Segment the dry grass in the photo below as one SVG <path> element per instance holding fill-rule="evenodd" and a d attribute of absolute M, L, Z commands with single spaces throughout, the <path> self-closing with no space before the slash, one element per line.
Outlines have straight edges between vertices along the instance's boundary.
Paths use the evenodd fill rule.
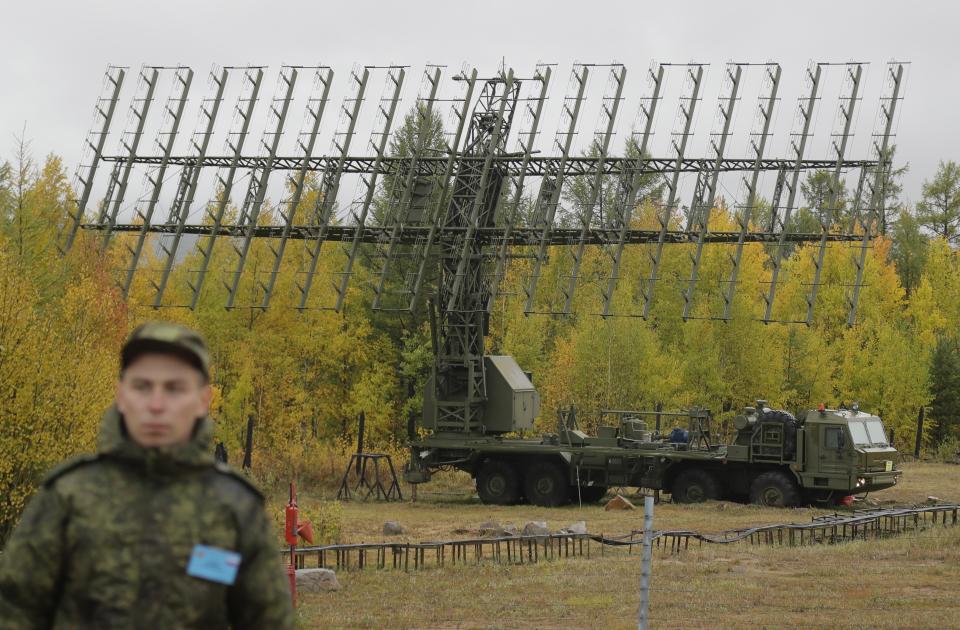
<path fill-rule="evenodd" d="M 653 627 L 690 628 L 751 626 L 763 628 L 798 627 L 955 628 L 960 610 L 960 528 L 928 531 L 891 540 L 802 548 L 770 548 L 745 545 L 693 547 L 680 558 L 655 553 L 651 616 Z M 304 595 L 299 611 L 302 627 L 477 628 L 513 628 L 635 627 L 639 574 L 638 556 L 612 551 L 602 558 L 553 561 L 531 566 L 458 566 L 407 574 L 391 571 L 341 572 L 338 576 L 344 588 L 338 593 Z M 546 520 L 553 529 L 584 519 L 591 532 L 623 533 L 640 527 L 641 512 L 606 512 L 598 506 L 545 509 L 528 506 L 498 507 L 480 505 L 471 494 L 433 496 L 422 491 L 417 504 L 344 503 L 343 541 L 382 541 L 381 527 L 385 520 L 400 520 L 409 530 L 409 540 L 455 539 L 457 530 L 472 529 L 487 519 L 522 524 L 530 520 Z M 655 527 L 713 531 L 761 523 L 807 521 L 821 510 L 801 509 L 788 511 L 719 503 L 680 507 L 665 503 L 657 506 Z M 872 497 L 883 502 L 915 503 L 934 495 L 945 501 L 960 501 L 960 466 L 916 463 L 906 464 L 903 484 Z M 463 485 L 463 479 L 448 481 L 448 491 Z"/>

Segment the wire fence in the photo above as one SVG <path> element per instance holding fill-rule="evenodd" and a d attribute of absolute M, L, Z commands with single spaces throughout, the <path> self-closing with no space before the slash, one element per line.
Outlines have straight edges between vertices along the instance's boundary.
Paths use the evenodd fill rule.
<path fill-rule="evenodd" d="M 642 545 L 642 530 L 635 530 L 621 535 L 561 532 L 552 534 L 481 537 L 441 541 L 360 543 L 302 547 L 295 549 L 296 568 L 316 567 L 340 570 L 393 569 L 405 571 L 461 565 L 480 565 L 488 562 L 520 565 L 567 558 L 595 558 L 613 555 L 613 549 L 625 549 L 632 554 L 634 546 Z M 957 526 L 960 521 L 960 503 L 856 511 L 817 517 L 808 523 L 784 523 L 729 530 L 708 534 L 687 530 L 659 530 L 654 532 L 654 545 L 661 553 L 675 555 L 688 550 L 692 541 L 700 547 L 706 544 L 742 544 L 776 546 L 798 546 L 881 539 L 934 527 Z"/>

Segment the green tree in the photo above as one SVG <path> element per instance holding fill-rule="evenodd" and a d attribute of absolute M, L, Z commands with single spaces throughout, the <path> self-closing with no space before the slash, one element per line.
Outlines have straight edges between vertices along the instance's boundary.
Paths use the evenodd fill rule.
<path fill-rule="evenodd" d="M 954 244 L 960 236 L 960 166 L 953 161 L 941 162 L 938 171 L 931 181 L 924 181 L 922 189 L 922 200 L 917 205 L 917 221 L 923 226 L 938 236 L 945 238 L 949 243 Z"/>
<path fill-rule="evenodd" d="M 805 201 L 805 207 L 815 213 L 828 210 L 827 205 L 830 200 L 830 195 L 833 184 L 833 173 L 828 170 L 817 170 L 808 174 L 805 180 L 800 183 L 800 191 Z M 834 203 L 835 209 L 842 209 L 846 203 L 847 193 L 845 183 L 842 179 L 838 182 L 838 187 Z"/>
<path fill-rule="evenodd" d="M 879 230 L 882 235 L 886 235 L 890 224 L 895 222 L 903 208 L 900 198 L 902 191 L 902 177 L 909 171 L 909 163 L 899 167 L 894 167 L 895 161 L 896 146 L 892 145 L 886 150 L 884 162 L 888 165 L 880 182 L 879 217 Z M 866 196 L 870 193 L 865 189 L 860 193 L 865 197 L 860 199 L 859 207 L 862 210 L 870 207 L 870 200 Z"/>
<path fill-rule="evenodd" d="M 416 154 L 420 157 L 436 157 L 441 155 L 446 146 L 442 116 L 434 108 L 429 114 L 424 103 L 418 102 L 406 114 L 401 125 L 395 131 L 390 140 L 388 151 L 389 157 L 400 158 L 408 158 Z M 381 225 L 390 223 L 392 219 L 408 222 L 411 217 L 390 216 L 398 211 L 408 211 L 407 207 L 402 209 L 398 205 L 403 194 L 408 174 L 405 170 L 382 176 L 372 208 L 375 223 Z M 440 201 L 441 185 L 441 177 L 431 177 L 413 176 L 413 193 L 415 197 L 426 195 L 426 199 L 412 199 L 409 211 L 424 210 L 429 214 Z M 421 217 L 421 221 L 429 221 L 428 217 Z"/>
<path fill-rule="evenodd" d="M 928 241 L 921 231 L 921 226 L 912 212 L 905 207 L 899 214 L 893 228 L 892 235 L 891 257 L 895 265 L 902 285 L 908 295 L 917 287 L 926 264 Z"/>
<path fill-rule="evenodd" d="M 403 398 L 396 401 L 396 407 L 401 410 L 391 422 L 391 438 L 400 439 L 405 434 L 406 418 L 411 411 L 422 409 L 422 393 L 433 362 L 431 349 L 426 301 L 420 298 L 411 311 L 404 310 L 409 304 L 412 278 L 418 269 L 414 264 L 414 246 L 401 244 L 391 251 L 387 247 L 364 246 L 355 269 L 367 275 L 370 286 L 379 286 L 382 270 L 387 264 L 387 272 L 384 278 L 380 307 L 387 310 L 373 311 L 373 292 L 365 291 L 361 297 L 361 306 L 352 313 L 351 317 L 361 314 L 384 340 L 391 345 L 389 356 L 398 360 L 396 365 L 404 392 L 413 389 L 413 399 Z M 371 224 L 391 228 L 399 225 L 422 225 L 430 223 L 442 200 L 442 176 L 422 176 L 401 170 L 382 176 L 373 203 Z M 429 112 L 423 102 L 417 102 L 406 114 L 390 140 L 388 154 L 395 158 L 434 158 L 445 155 L 446 143 L 442 116 L 435 108 Z M 428 287 L 434 283 L 439 267 L 435 248 L 425 266 L 423 286 Z M 368 423 L 372 419 L 369 407 L 366 411 Z M 409 196 L 405 205 L 401 205 L 405 195 Z M 406 191 L 408 182 L 413 190 Z"/>
<path fill-rule="evenodd" d="M 0 226 L 5 226 L 9 220 L 9 211 L 12 206 L 13 186 L 13 168 L 10 163 L 5 161 L 0 166 Z"/>
<path fill-rule="evenodd" d="M 937 238 L 930 241 L 927 248 L 926 262 L 922 282 L 929 283 L 935 305 L 944 319 L 942 330 L 953 331 L 960 329 L 960 260 L 955 250 L 942 238 Z"/>
<path fill-rule="evenodd" d="M 109 259 L 99 255 L 90 235 L 81 234 L 67 257 L 60 257 L 53 246 L 69 196 L 60 159 L 50 156 L 42 169 L 35 169 L 26 142 L 19 139 L 14 163 L 0 215 L 0 333 L 0 453 L 0 543 L 7 537 L 23 506 L 46 470 L 75 452 L 92 450 L 101 411 L 109 404 L 120 342 L 126 331 L 126 311 L 110 277 Z"/>
<path fill-rule="evenodd" d="M 593 216 L 592 225 L 608 225 L 616 203 L 622 203 L 626 193 L 624 183 L 620 178 L 607 175 L 602 177 L 595 208 L 588 208 L 596 180 L 594 175 L 574 176 L 562 192 L 564 200 L 570 205 L 570 209 L 565 212 L 558 208 L 558 219 L 561 224 L 571 224 L 579 227 L 579 221 L 572 221 L 570 214 L 583 216 L 592 210 Z M 656 174 L 648 174 L 640 177 L 636 200 L 638 206 L 647 200 L 654 201 L 659 200 L 662 196 L 664 185 L 662 178 Z M 640 147 L 634 135 L 625 140 L 624 155 L 627 159 L 636 160 L 640 158 Z M 600 148 L 596 143 L 592 143 L 589 150 L 584 153 L 584 157 L 597 158 L 600 153 Z M 643 157 L 648 158 L 649 154 Z"/>
<path fill-rule="evenodd" d="M 935 446 L 950 437 L 960 437 L 960 345 L 955 338 L 941 338 L 933 353 L 930 370 L 931 374 L 930 393 L 932 398 L 930 416 L 934 423 L 931 439 Z"/>

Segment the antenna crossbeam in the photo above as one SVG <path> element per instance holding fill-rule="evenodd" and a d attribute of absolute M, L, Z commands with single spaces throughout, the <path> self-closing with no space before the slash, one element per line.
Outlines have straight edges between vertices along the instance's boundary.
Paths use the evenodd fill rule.
<path fill-rule="evenodd" d="M 502 155 L 493 157 L 493 164 L 506 175 L 512 177 L 526 176 L 540 177 L 559 174 L 565 177 L 600 175 L 617 176 L 628 174 L 647 174 L 698 173 L 715 165 L 715 157 L 684 157 L 678 161 L 676 157 L 648 157 L 638 168 L 636 158 L 610 156 L 602 161 L 596 158 L 579 156 L 562 157 L 533 155 L 526 161 L 523 156 Z M 343 174 L 369 174 L 375 171 L 380 175 L 394 175 L 405 172 L 410 168 L 411 158 L 385 156 L 377 163 L 377 156 L 348 156 L 343 159 Z M 301 157 L 279 156 L 273 160 L 273 170 L 300 170 L 306 160 L 308 171 L 327 172 L 337 169 L 342 158 L 334 156 L 325 156 L 306 159 Z M 167 164 L 194 167 L 229 167 L 233 162 L 233 156 L 209 156 L 202 159 L 182 156 L 171 156 Z M 446 156 L 426 155 L 416 161 L 416 174 L 427 177 L 443 175 L 448 161 Z M 757 160 L 752 157 L 723 158 L 719 166 L 720 172 L 750 172 Z M 797 165 L 796 157 L 784 158 L 766 158 L 761 161 L 761 170 L 777 170 Z M 250 170 L 263 168 L 267 160 L 260 156 L 247 155 L 239 157 L 237 168 Z M 836 164 L 834 159 L 805 159 L 800 161 L 801 170 L 832 168 Z M 844 169 L 856 169 L 876 165 L 876 160 L 855 160 L 844 161 Z M 156 156 L 137 156 L 132 163 L 157 166 L 163 158 Z M 483 158 L 454 154 L 453 158 L 466 162 L 484 162 Z M 101 158 L 105 162 L 124 162 L 129 158 L 108 155 Z"/>
<path fill-rule="evenodd" d="M 754 232 L 749 231 L 742 234 L 745 243 L 777 243 L 781 238 L 789 243 L 818 242 L 822 233 L 794 232 L 783 236 L 780 232 L 761 231 Z M 538 241 L 542 232 L 535 227 L 515 226 L 506 242 L 510 247 L 522 247 Z M 579 242 L 581 228 L 554 228 L 547 237 L 547 246 L 570 245 Z M 630 229 L 624 232 L 624 243 L 628 245 L 655 243 L 659 238 L 660 230 Z M 503 228 L 495 226 L 476 227 L 474 240 L 485 245 L 502 244 L 504 240 Z M 345 242 L 353 241 L 358 231 L 357 226 L 330 225 L 325 232 L 328 241 Z M 399 239 L 399 243 L 410 245 L 418 243 L 434 228 L 422 225 L 405 227 Z M 391 234 L 390 229 L 382 226 L 367 226 L 361 231 L 360 242 L 372 244 L 381 242 Z M 666 243 L 696 243 L 700 233 L 686 230 L 668 230 L 663 238 Z M 741 235 L 740 231 L 710 231 L 705 237 L 705 243 L 737 243 Z M 252 230 L 253 236 L 259 238 L 279 238 L 285 229 L 284 225 L 260 225 Z M 296 240 L 311 240 L 315 238 L 315 227 L 308 225 L 291 225 L 288 238 Z M 608 244 L 608 230 L 594 227 L 588 233 L 584 243 L 589 246 Z M 221 236 L 234 238 L 243 236 L 248 226 L 221 224 L 217 230 Z M 831 233 L 827 235 L 828 242 L 859 242 L 863 236 L 859 234 Z M 467 227 L 442 227 L 436 230 L 437 237 L 457 237 L 466 233 Z M 182 234 L 204 235 L 209 233 L 210 225 L 186 225 Z M 149 229 L 153 233 L 170 235 L 177 227 L 155 224 Z M 136 232 L 142 228 L 137 224 L 118 224 L 113 227 L 115 232 Z M 82 229 L 97 230 L 101 227 L 96 224 L 81 224 Z"/>

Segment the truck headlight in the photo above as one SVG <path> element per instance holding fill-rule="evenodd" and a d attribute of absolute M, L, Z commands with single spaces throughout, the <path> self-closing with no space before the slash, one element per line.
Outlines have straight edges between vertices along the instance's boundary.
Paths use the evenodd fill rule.
<path fill-rule="evenodd" d="M 857 482 L 857 487 L 859 487 L 865 485 L 866 481 L 863 477 L 858 477 Z"/>

